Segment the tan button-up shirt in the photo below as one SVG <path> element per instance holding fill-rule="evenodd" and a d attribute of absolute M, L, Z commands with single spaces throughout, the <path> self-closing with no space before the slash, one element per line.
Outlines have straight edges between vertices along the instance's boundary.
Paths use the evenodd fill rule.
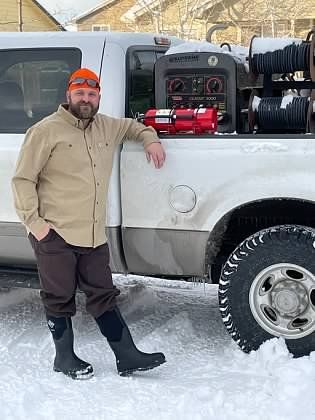
<path fill-rule="evenodd" d="M 69 244 L 87 247 L 96 247 L 106 242 L 105 229 L 107 195 L 113 160 L 113 156 L 116 146 L 125 139 L 129 139 L 142 142 L 145 148 L 149 144 L 160 141 L 157 134 L 151 127 L 147 127 L 131 119 L 124 118 L 118 119 L 97 113 L 85 130 L 83 123 L 66 110 L 67 105 L 61 105 L 57 111 L 36 124 L 27 131 L 18 159 L 15 174 L 12 181 L 14 200 L 17 213 L 29 232 L 38 234 L 48 222 Z"/>

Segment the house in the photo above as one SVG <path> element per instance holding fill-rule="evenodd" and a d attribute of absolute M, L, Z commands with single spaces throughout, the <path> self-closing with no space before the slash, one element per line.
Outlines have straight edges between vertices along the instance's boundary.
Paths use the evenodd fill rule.
<path fill-rule="evenodd" d="M 222 42 L 226 41 L 239 44 L 248 45 L 253 35 L 268 37 L 280 37 L 285 36 L 305 38 L 315 23 L 315 0 L 306 0 L 302 3 L 298 0 L 287 0 L 283 3 L 276 0 L 181 0 L 174 1 L 161 0 L 138 0 L 134 6 L 121 17 L 122 21 L 133 23 L 137 29 L 141 28 L 147 30 L 154 29 L 184 38 L 195 39 L 204 39 L 209 28 L 216 24 L 225 25 L 227 30 L 215 32 L 213 38 L 214 42 Z M 152 28 L 152 22 L 156 24 Z"/>
<path fill-rule="evenodd" d="M 226 30 L 214 32 L 213 37 L 214 42 L 228 42 L 248 45 L 253 35 L 268 37 L 287 36 L 304 38 L 315 23 L 315 0 L 306 0 L 302 3 L 298 0 L 287 0 L 283 3 L 276 0 L 106 0 L 74 19 L 77 30 L 101 30 L 158 32 L 178 36 L 185 39 L 205 39 L 208 30 L 215 24 L 224 24 L 227 28 Z"/>
<path fill-rule="evenodd" d="M 156 11 L 157 1 L 147 0 L 105 0 L 94 7 L 79 15 L 71 22 L 78 31 L 115 31 L 130 32 L 134 31 L 141 32 L 161 32 L 178 35 L 178 21 L 173 17 L 176 16 L 176 7 L 172 6 L 172 1 L 164 8 L 162 12 Z M 162 25 L 163 17 L 165 21 L 170 21 L 173 23 Z M 175 0 L 175 5 L 182 0 Z M 159 0 L 160 5 L 165 0 Z"/>
<path fill-rule="evenodd" d="M 185 11 L 181 10 L 182 0 L 169 1 L 161 0 L 105 0 L 97 5 L 93 8 L 79 15 L 71 22 L 78 31 L 112 31 L 161 32 L 172 35 L 178 35 L 184 37 L 188 32 L 188 26 L 190 26 L 189 12 L 185 14 Z M 205 32 L 205 24 L 202 22 L 196 22 L 194 30 L 197 37 L 202 37 Z M 158 9 L 162 6 L 162 10 Z M 185 23 L 189 20 L 189 24 Z"/>
<path fill-rule="evenodd" d="M 36 0 L 1 0 L 0 17 L 0 31 L 57 31 L 61 30 L 64 31 L 65 29 L 40 3 Z"/>
<path fill-rule="evenodd" d="M 121 18 L 134 4 L 136 0 L 106 0 L 96 6 L 77 16 L 72 22 L 78 31 L 118 31 L 127 32 L 134 31 L 134 24 L 128 22 L 124 23 Z"/>
<path fill-rule="evenodd" d="M 248 45 L 251 38 L 255 35 L 266 37 L 283 37 L 306 38 L 307 34 L 313 27 L 315 23 L 315 2 L 312 0 L 304 0 L 304 3 L 297 0 L 286 0 L 284 3 L 277 0 L 222 0 L 218 1 L 208 0 L 200 0 L 198 8 L 197 19 L 214 24 L 227 24 L 227 29 L 214 34 L 214 41 L 221 42 L 227 41 L 239 44 Z"/>

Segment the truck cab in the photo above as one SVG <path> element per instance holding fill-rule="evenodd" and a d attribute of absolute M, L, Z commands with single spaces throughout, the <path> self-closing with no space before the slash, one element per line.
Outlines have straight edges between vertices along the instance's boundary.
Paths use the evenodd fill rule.
<path fill-rule="evenodd" d="M 26 237 L 26 233 L 15 213 L 11 190 L 11 181 L 17 157 L 27 129 L 41 119 L 55 111 L 60 104 L 66 101 L 67 82 L 70 74 L 79 67 L 87 67 L 99 74 L 102 86 L 100 107 L 99 112 L 116 117 L 132 117 L 153 105 L 153 71 L 156 60 L 165 53 L 171 44 L 170 40 L 158 35 L 150 34 L 64 32 L 56 33 L 1 33 L 0 40 L 0 162 L 1 173 L 0 194 L 1 198 L 0 219 L 0 266 L 36 268 L 34 255 Z M 110 239 L 113 271 L 127 272 L 121 237 L 122 216 L 120 174 L 120 150 L 116 152 L 108 202 L 107 223 L 107 234 Z M 180 41 L 173 38 L 175 44 Z"/>

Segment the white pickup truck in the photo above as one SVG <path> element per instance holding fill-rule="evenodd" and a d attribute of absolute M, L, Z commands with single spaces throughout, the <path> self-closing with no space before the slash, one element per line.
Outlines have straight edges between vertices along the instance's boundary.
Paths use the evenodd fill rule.
<path fill-rule="evenodd" d="M 307 354 L 315 348 L 315 135 L 299 133 L 237 133 L 239 114 L 228 115 L 228 110 L 238 102 L 233 97 L 237 88 L 229 71 L 212 76 L 223 55 L 203 52 L 202 59 L 196 54 L 169 55 L 169 63 L 187 66 L 193 61 L 195 68 L 191 72 L 197 85 L 195 92 L 202 94 L 198 84 L 204 79 L 207 70 L 197 73 L 196 66 L 205 59 L 209 65 L 211 100 L 219 100 L 223 125 L 230 121 L 232 129 L 221 130 L 220 134 L 188 135 L 164 135 L 160 137 L 168 155 L 165 165 L 159 172 L 146 161 L 142 146 L 128 141 L 116 152 L 108 203 L 107 234 L 109 238 L 113 271 L 183 279 L 198 277 L 208 282 L 219 283 L 219 301 L 223 319 L 228 331 L 244 351 L 255 349 L 264 341 L 275 336 L 283 336 L 295 357 Z M 27 128 L 56 109 L 59 103 L 63 101 L 67 78 L 72 71 L 80 66 L 91 68 L 101 76 L 102 92 L 100 112 L 118 117 L 133 116 L 155 105 L 154 89 L 161 81 L 153 66 L 169 47 L 165 39 L 150 34 L 82 33 L 0 33 L 0 286 L 38 287 L 35 259 L 24 229 L 15 213 L 11 190 L 11 180 L 19 150 Z M 169 99 L 178 100 L 180 90 L 185 91 L 189 76 L 184 79 L 170 78 L 169 90 L 174 90 Z M 165 55 L 161 71 L 170 77 L 165 68 Z"/>

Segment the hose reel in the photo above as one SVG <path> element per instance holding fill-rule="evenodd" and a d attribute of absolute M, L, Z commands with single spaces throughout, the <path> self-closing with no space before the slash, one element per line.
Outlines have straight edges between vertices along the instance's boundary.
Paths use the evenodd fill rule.
<path fill-rule="evenodd" d="M 300 39 L 279 38 L 269 39 L 260 38 L 255 36 L 251 39 L 249 57 L 249 66 L 251 74 L 255 77 L 262 74 L 264 78 L 263 89 L 258 95 L 253 89 L 248 106 L 248 117 L 249 129 L 252 131 L 276 133 L 297 132 L 314 132 L 315 128 L 314 110 L 315 92 L 315 69 L 314 62 L 315 40 L 314 31 L 310 31 L 305 41 Z M 296 72 L 303 72 L 303 78 L 300 73 L 297 78 Z"/>
<path fill-rule="evenodd" d="M 311 101 L 309 97 L 303 97 L 288 95 L 281 97 L 266 97 L 260 98 L 252 94 L 250 101 L 249 108 L 249 121 L 251 129 L 264 132 L 307 132 L 309 114 L 313 109 L 313 101 Z"/>

